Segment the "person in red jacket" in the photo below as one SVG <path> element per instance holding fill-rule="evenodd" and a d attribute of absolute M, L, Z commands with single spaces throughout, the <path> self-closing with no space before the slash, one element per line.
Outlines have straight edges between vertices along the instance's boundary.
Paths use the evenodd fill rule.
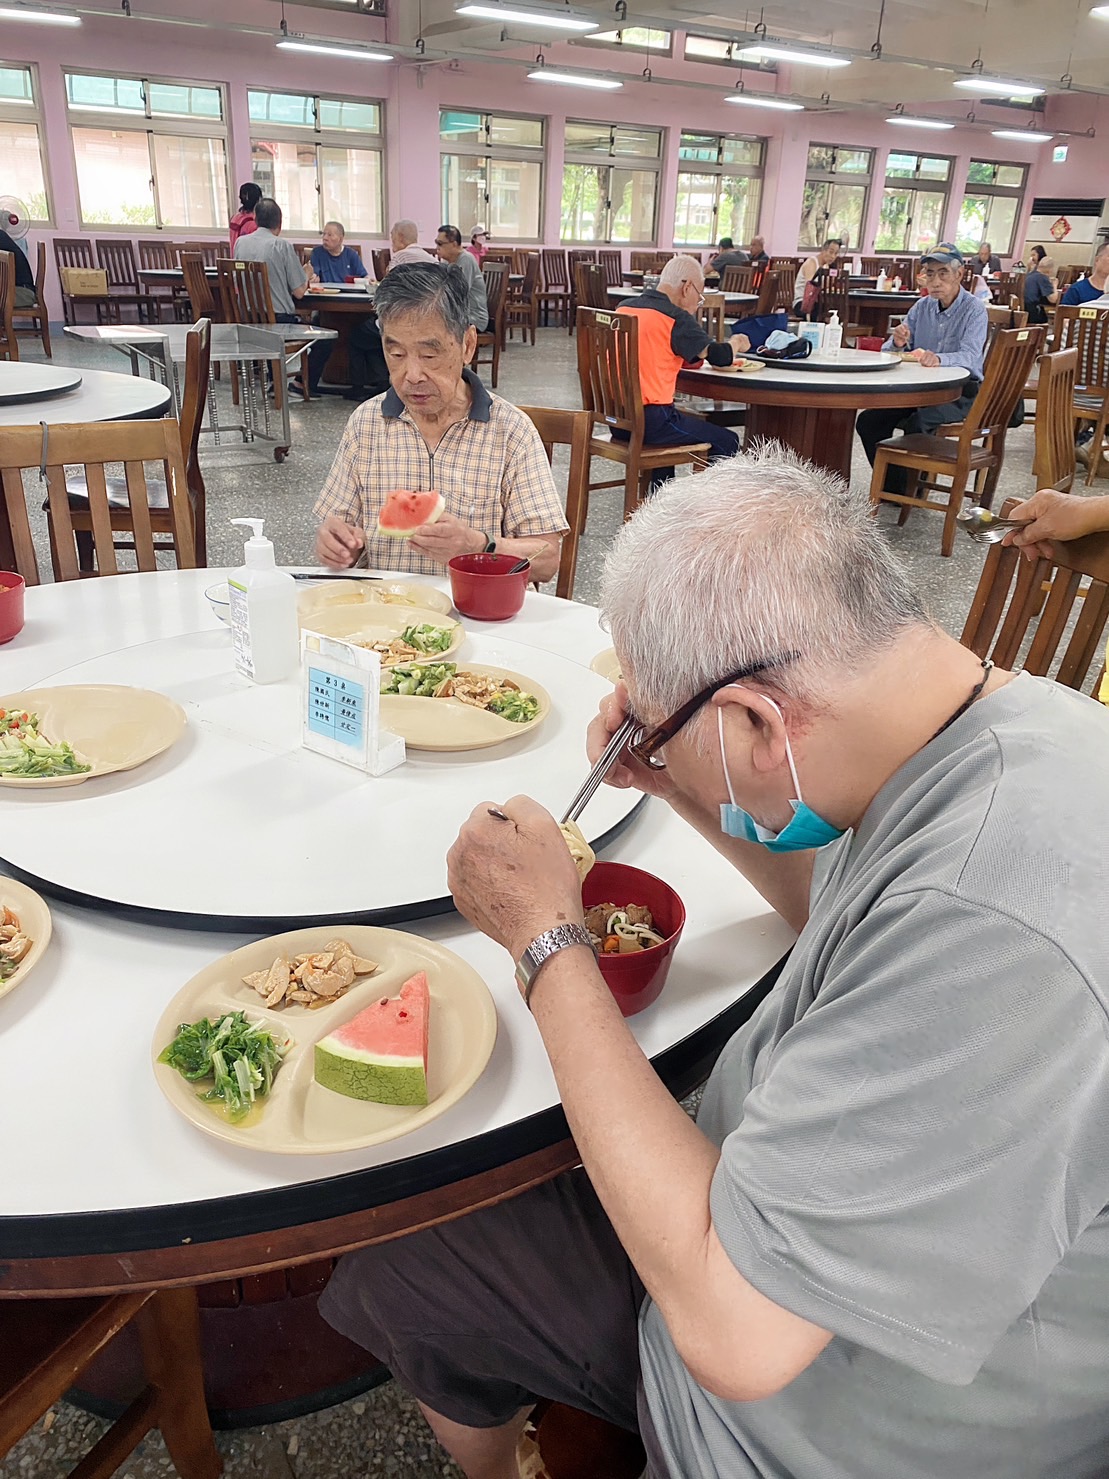
<path fill-rule="evenodd" d="M 259 186 L 252 182 L 247 182 L 240 187 L 239 193 L 240 209 L 230 220 L 229 228 L 231 252 L 234 256 L 234 248 L 239 237 L 253 233 L 257 228 L 254 213 L 255 207 L 263 197 L 263 193 Z"/>

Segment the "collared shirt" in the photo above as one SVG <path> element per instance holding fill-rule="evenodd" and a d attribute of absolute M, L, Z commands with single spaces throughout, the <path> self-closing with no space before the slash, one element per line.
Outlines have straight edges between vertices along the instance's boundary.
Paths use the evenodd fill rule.
<path fill-rule="evenodd" d="M 462 372 L 473 398 L 467 418 L 449 427 L 433 453 L 393 388 L 362 405 L 349 419 L 327 480 L 313 509 L 318 521 L 333 515 L 365 530 L 368 568 L 396 569 L 425 574 L 443 574 L 441 565 L 413 550 L 405 541 L 375 534 L 377 516 L 388 494 L 394 490 L 437 491 L 444 497 L 447 512 L 490 536 L 523 537 L 564 532 L 567 526 L 544 449 L 532 422 L 521 410 L 486 389 L 469 369 Z"/>
<path fill-rule="evenodd" d="M 417 245 L 413 244 L 405 247 L 399 251 L 392 254 L 388 266 L 388 271 L 398 266 L 413 263 L 438 262 L 437 258 L 433 256 Z"/>
<path fill-rule="evenodd" d="M 674 305 L 666 295 L 657 289 L 646 289 L 639 295 L 621 304 L 618 314 L 634 314 L 639 320 L 638 353 L 641 398 L 644 405 L 673 405 L 677 376 L 684 364 L 707 359 L 714 366 L 728 366 L 734 361 L 730 344 L 718 344 L 689 312 Z"/>
<path fill-rule="evenodd" d="M 906 320 L 911 333 L 910 348 L 936 352 L 941 365 L 964 367 L 975 380 L 981 380 L 988 325 L 988 314 L 984 303 L 960 286 L 958 295 L 947 309 L 941 309 L 938 301 L 929 296 L 918 299 L 909 310 Z M 892 336 L 885 341 L 884 349 L 894 348 Z"/>
<path fill-rule="evenodd" d="M 489 322 L 489 313 L 485 281 L 477 259 L 465 250 L 454 263 L 466 279 L 468 294 L 468 304 L 469 320 L 480 332 L 484 332 Z"/>
<path fill-rule="evenodd" d="M 363 278 L 367 276 L 367 270 L 360 256 L 351 247 L 343 246 L 339 253 L 333 256 L 322 243 L 313 248 L 311 255 L 311 265 L 322 283 L 343 283 L 348 277 Z"/>
<path fill-rule="evenodd" d="M 293 292 L 306 286 L 306 275 L 294 245 L 288 240 L 265 228 L 259 228 L 249 235 L 239 237 L 234 246 L 234 259 L 265 263 L 272 303 L 275 314 L 293 315 L 297 311 Z"/>

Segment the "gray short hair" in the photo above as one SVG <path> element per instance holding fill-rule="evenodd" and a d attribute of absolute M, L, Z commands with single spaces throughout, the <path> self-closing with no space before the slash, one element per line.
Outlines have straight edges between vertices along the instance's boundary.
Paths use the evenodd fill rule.
<path fill-rule="evenodd" d="M 401 265 L 390 270 L 378 285 L 374 299 L 377 316 L 383 329 L 387 329 L 389 322 L 405 315 L 435 314 L 441 318 L 451 337 L 462 343 L 470 323 L 468 286 L 462 272 L 457 266 L 431 262 L 420 262 Z"/>
<path fill-rule="evenodd" d="M 704 276 L 702 266 L 698 260 L 687 254 L 672 256 L 664 265 L 659 276 L 659 286 L 677 288 L 688 281 L 699 281 L 703 284 Z"/>
<path fill-rule="evenodd" d="M 720 461 L 699 475 L 673 482 L 648 500 L 620 530 L 605 564 L 601 605 L 643 716 L 657 723 L 705 687 L 752 664 L 780 662 L 757 675 L 759 684 L 810 709 L 824 707 L 837 683 L 912 626 L 928 622 L 924 610 L 873 517 L 868 497 L 853 494 L 841 479 L 773 443 L 764 443 L 751 453 Z"/>
<path fill-rule="evenodd" d="M 333 226 L 339 231 L 341 236 L 345 237 L 345 228 L 342 223 L 336 220 L 330 220 L 324 223 L 324 230 Z"/>
<path fill-rule="evenodd" d="M 417 223 L 411 219 L 403 218 L 394 223 L 391 229 L 391 235 L 395 234 L 405 245 L 412 245 L 418 240 L 419 230 Z"/>

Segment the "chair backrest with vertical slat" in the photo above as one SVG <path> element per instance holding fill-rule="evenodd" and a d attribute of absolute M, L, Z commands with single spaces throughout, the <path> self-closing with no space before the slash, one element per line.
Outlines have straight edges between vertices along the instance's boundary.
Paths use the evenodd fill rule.
<path fill-rule="evenodd" d="M 1078 348 L 1078 359 L 1076 373 L 1076 384 L 1081 387 L 1098 388 L 1105 383 L 1100 377 L 1106 361 L 1106 343 L 1109 336 L 1109 308 L 1096 308 L 1090 305 L 1067 305 L 1057 307 L 1054 318 L 1054 339 L 1056 349 Z"/>
<path fill-rule="evenodd" d="M 137 245 L 139 266 L 141 270 L 171 270 L 178 267 L 179 248 L 176 242 L 161 240 L 138 240 Z"/>
<path fill-rule="evenodd" d="M 627 431 L 633 449 L 641 446 L 644 420 L 638 365 L 638 319 L 634 312 L 615 313 L 581 307 L 577 315 L 579 380 L 584 408 L 592 413 L 594 420 Z"/>
<path fill-rule="evenodd" d="M 134 252 L 130 240 L 124 239 L 97 239 L 95 243 L 99 265 L 106 272 L 109 288 L 117 288 L 138 291 L 138 285 Z"/>
<path fill-rule="evenodd" d="M 876 256 L 862 256 L 860 260 L 861 274 L 867 276 L 872 276 L 877 277 L 883 268 L 883 259 Z"/>
<path fill-rule="evenodd" d="M 210 242 L 200 241 L 187 243 L 187 249 L 199 252 L 203 259 L 206 267 L 215 268 L 221 258 L 225 256 L 228 249 L 225 242 Z"/>
<path fill-rule="evenodd" d="M 569 286 L 565 249 L 543 249 L 541 253 L 543 276 L 543 286 L 545 290 L 567 291 Z"/>
<path fill-rule="evenodd" d="M 522 270 L 523 276 L 523 281 L 520 287 L 521 300 L 530 304 L 538 289 L 540 270 L 540 255 L 538 251 L 530 251 L 518 255 L 516 262 L 517 270 Z"/>
<path fill-rule="evenodd" d="M 157 569 L 150 516 L 145 463 L 158 463 L 164 477 L 178 567 L 195 568 L 195 543 L 179 423 L 171 418 L 154 420 L 49 426 L 44 453 L 42 430 L 37 426 L 8 428 L 0 440 L 0 477 L 19 568 L 29 583 L 38 583 L 38 574 L 21 471 L 36 470 L 45 463 L 49 513 L 54 527 L 59 579 L 68 580 L 80 577 L 65 474 L 66 465 L 84 467 L 97 569 L 103 575 L 118 573 L 104 465 L 122 462 L 138 569 L 147 571 Z"/>
<path fill-rule="evenodd" d="M 825 278 L 821 285 L 817 309 L 815 316 L 819 321 L 828 322 L 833 311 L 837 313 L 841 325 L 846 328 L 850 321 L 850 283 L 847 275 Z"/>
<path fill-rule="evenodd" d="M 622 255 L 619 250 L 599 250 L 598 255 L 599 264 L 603 267 L 605 275 L 606 285 L 610 287 L 620 287 L 623 283 L 623 270 Z"/>
<path fill-rule="evenodd" d="M 375 279 L 380 281 L 387 273 L 391 257 L 391 249 L 387 248 L 373 249 L 371 252 L 372 268 Z"/>
<path fill-rule="evenodd" d="M 1033 470 L 1036 486 L 1066 491 L 1072 486 L 1076 471 L 1072 408 L 1078 352 L 1076 347 L 1039 356 Z"/>
<path fill-rule="evenodd" d="M 1034 675 L 1048 675 L 1058 658 L 1055 680 L 1074 689 L 1082 687 L 1093 663 L 1100 659 L 1105 628 L 1109 617 L 1109 533 L 1100 533 L 1054 545 L 1054 558 L 1029 562 L 1015 546 L 991 545 L 960 641 L 981 657 L 991 656 L 1000 668 L 1013 668 L 1029 635 L 1032 639 L 1021 667 Z M 1060 646 L 1075 613 L 1084 576 L 1090 580 L 1064 651 L 1059 657 Z M 1008 517 L 1020 501 L 1012 498 L 1002 508 L 1001 517 Z M 1044 582 L 1051 580 L 1046 604 L 1043 599 Z"/>
<path fill-rule="evenodd" d="M 752 293 L 755 289 L 756 269 L 752 266 L 733 266 L 724 269 L 719 286 L 724 293 Z"/>
<path fill-rule="evenodd" d="M 46 246 L 45 242 L 40 240 L 38 244 L 35 277 L 35 284 L 36 306 L 43 307 L 45 302 L 44 297 L 44 289 L 47 269 Z"/>
<path fill-rule="evenodd" d="M 185 288 L 195 317 L 213 318 L 215 311 L 215 299 L 211 285 L 206 275 L 203 259 L 199 253 L 188 252 L 183 250 L 180 257 L 180 262 Z"/>
<path fill-rule="evenodd" d="M 769 270 L 787 275 L 792 274 L 793 280 L 800 269 L 801 263 L 800 257 L 790 256 L 772 256 L 769 262 Z"/>
<path fill-rule="evenodd" d="M 998 328 L 1022 328 L 1027 324 L 1028 314 L 1026 310 L 1002 304 L 987 305 L 987 320 L 989 325 Z"/>
<path fill-rule="evenodd" d="M 574 263 L 574 275 L 575 295 L 578 305 L 605 310 L 609 307 L 607 283 L 603 267 L 599 263 L 591 262 Z"/>
<path fill-rule="evenodd" d="M 0 251 L 0 357 L 15 361 L 19 360 L 19 351 L 12 317 L 14 306 L 15 276 L 15 265 L 13 253 Z"/>
<path fill-rule="evenodd" d="M 87 238 L 65 238 L 55 237 L 53 243 L 56 265 L 59 270 L 66 267 L 94 269 L 98 265 L 95 259 L 91 240 Z"/>
<path fill-rule="evenodd" d="M 243 324 L 273 324 L 275 319 L 268 281 L 268 271 L 265 262 L 246 261 L 221 257 L 217 264 L 221 297 L 228 321 Z"/>
<path fill-rule="evenodd" d="M 206 548 L 204 525 L 206 514 L 206 492 L 198 457 L 199 438 L 209 389 L 211 321 L 202 317 L 190 330 L 186 337 L 186 353 L 181 405 L 180 431 L 186 472 L 186 481 L 194 518 L 194 534 L 198 563 L 205 564 Z"/>
<path fill-rule="evenodd" d="M 986 362 L 982 383 L 964 423 L 968 435 L 973 438 L 984 434 L 991 437 L 1004 431 L 1027 382 L 1033 365 L 1042 348 L 1047 326 L 1032 326 L 1015 329 L 1002 329 L 997 332 Z"/>
<path fill-rule="evenodd" d="M 579 536 L 584 525 L 587 506 L 590 459 L 589 444 L 592 436 L 593 418 L 587 410 L 571 410 L 522 406 L 521 410 L 533 421 L 549 460 L 553 460 L 554 445 L 568 445 L 570 454 L 565 507 L 569 531 L 563 538 L 555 594 L 567 600 L 573 596 Z"/>
<path fill-rule="evenodd" d="M 630 254 L 630 270 L 634 272 L 641 271 L 647 273 L 653 273 L 655 269 L 655 255 L 654 251 L 634 250 Z"/>
<path fill-rule="evenodd" d="M 501 261 L 484 260 L 481 270 L 485 284 L 489 317 L 499 332 L 503 319 L 507 294 L 508 264 Z"/>

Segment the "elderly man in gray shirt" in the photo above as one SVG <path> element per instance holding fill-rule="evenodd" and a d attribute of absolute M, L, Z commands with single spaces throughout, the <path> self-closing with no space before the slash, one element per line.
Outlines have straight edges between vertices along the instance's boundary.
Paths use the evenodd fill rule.
<path fill-rule="evenodd" d="M 493 328 L 490 319 L 485 281 L 479 264 L 472 254 L 464 250 L 461 232 L 457 227 L 448 224 L 440 226 L 436 238 L 436 246 L 439 257 L 445 264 L 458 266 L 466 281 L 469 300 L 470 321 L 479 333 L 490 332 Z"/>
<path fill-rule="evenodd" d="M 281 236 L 282 213 L 279 205 L 273 199 L 263 198 L 255 209 L 256 231 L 238 239 L 233 253 L 237 260 L 261 262 L 266 266 L 272 303 L 277 321 L 298 321 L 294 304 L 303 297 L 310 282 L 316 279 L 316 274 L 302 265 L 295 246 Z"/>
<path fill-rule="evenodd" d="M 609 781 L 645 791 L 704 836 L 800 934 L 777 979 L 719 1055 L 695 1124 L 672 1099 L 628 1028 L 582 935 L 581 884 L 554 818 L 526 796 L 477 806 L 448 859 L 448 880 L 460 911 L 505 949 L 518 969 L 584 1169 L 502 1205 L 342 1260 L 322 1303 L 328 1320 L 374 1351 L 420 1399 L 431 1426 L 471 1479 L 509 1479 L 531 1404 L 548 1397 L 642 1430 L 653 1479 L 1091 1479 L 1107 1472 L 1106 1341 L 1109 1317 L 1109 715 L 1092 700 L 1043 678 L 997 670 L 931 622 L 861 498 L 835 478 L 774 449 L 710 466 L 691 495 L 672 482 L 622 526 L 606 568 L 602 603 L 624 676 L 588 738 L 594 759 L 629 713 L 640 727 Z M 716 934 L 714 974 L 726 973 L 743 937 Z M 688 963 L 666 990 L 696 995 L 698 965 Z M 672 879 L 697 907 L 697 868 Z"/>

